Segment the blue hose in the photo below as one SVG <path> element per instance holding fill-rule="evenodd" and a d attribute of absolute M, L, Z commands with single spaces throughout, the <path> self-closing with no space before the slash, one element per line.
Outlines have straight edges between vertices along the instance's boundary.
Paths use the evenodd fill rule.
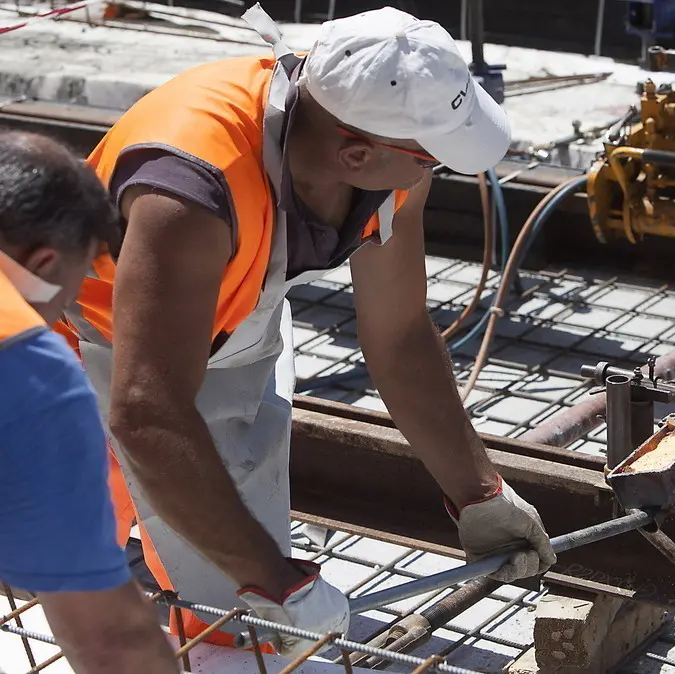
<path fill-rule="evenodd" d="M 519 259 L 517 260 L 516 269 L 520 266 L 546 221 L 547 221 L 562 200 L 566 198 L 569 194 L 575 192 L 586 183 L 588 179 L 588 175 L 583 175 L 571 182 L 552 199 L 544 208 L 533 225 L 530 236 L 522 248 Z M 490 310 L 488 309 L 481 318 L 466 335 L 448 347 L 450 351 L 460 348 L 479 333 L 487 322 L 490 315 Z M 502 237 L 504 237 L 504 229 L 502 226 Z M 506 258 L 504 258 L 503 265 L 506 265 Z"/>
<path fill-rule="evenodd" d="M 488 177 L 492 187 L 497 211 L 497 219 L 500 229 L 501 251 L 500 260 L 502 273 L 504 271 L 508 257 L 510 233 L 507 213 L 502 186 L 499 181 L 496 173 L 492 167 L 487 172 Z M 448 347 L 451 351 L 460 348 L 469 341 L 482 330 L 489 317 L 489 312 L 488 310 L 467 334 Z M 493 221 L 493 228 L 497 224 Z"/>
<path fill-rule="evenodd" d="M 498 220 L 500 228 L 501 248 L 501 269 L 504 270 L 508 256 L 508 250 L 510 234 L 507 213 L 502 185 L 500 183 L 495 170 L 492 168 L 487 171 L 488 177 L 493 190 L 497 211 Z"/>
<path fill-rule="evenodd" d="M 587 184 L 588 179 L 588 175 L 584 174 L 572 181 L 553 198 L 544 208 L 533 225 L 529 240 L 523 248 L 520 257 L 517 261 L 516 268 L 519 268 L 530 248 L 543 226 L 562 200 L 563 200 L 569 195 L 574 193 Z"/>

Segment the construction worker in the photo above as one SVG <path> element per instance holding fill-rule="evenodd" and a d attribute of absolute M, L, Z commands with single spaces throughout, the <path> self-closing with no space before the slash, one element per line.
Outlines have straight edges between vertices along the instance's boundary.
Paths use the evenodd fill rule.
<path fill-rule="evenodd" d="M 87 370 L 101 396 L 119 466 L 115 464 L 120 540 L 125 540 L 132 516 L 140 522 L 146 560 L 161 585 L 192 601 L 229 608 L 245 602 L 263 618 L 320 632 L 344 631 L 349 623 L 346 598 L 321 578 L 318 567 L 290 561 L 288 459 L 294 379 L 291 316 L 285 296 L 290 287 L 316 279 L 350 258 L 360 344 L 374 382 L 396 423 L 442 489 L 470 560 L 529 542 L 531 551 L 515 553 L 497 576 L 504 581 L 543 572 L 556 560 L 539 515 L 499 477 L 460 403 L 449 358 L 426 309 L 426 281 L 422 216 L 434 166 L 441 162 L 462 173 L 482 172 L 501 160 L 510 142 L 507 117 L 472 77 L 451 36 L 442 27 L 389 7 L 326 23 L 307 57 L 297 56 L 285 47 L 275 25 L 258 4 L 243 15 L 273 47 L 274 55 L 227 59 L 188 70 L 145 96 L 118 121 L 87 160 L 119 203 L 128 223 L 119 261 L 97 258 L 67 321 Z M 274 647 L 291 658 L 309 645 L 298 638 L 284 637 Z M 201 613 L 189 619 L 187 633 L 200 629 Z M 129 506 L 121 474 L 128 483 L 134 507 Z M 242 625 L 231 622 L 221 632 L 239 631 Z"/>
<path fill-rule="evenodd" d="M 36 592 L 58 643 L 77 674 L 147 673 L 174 674 L 178 671 L 168 643 L 149 605 L 131 579 L 124 552 L 116 542 L 115 522 L 108 484 L 108 448 L 94 393 L 75 355 L 62 338 L 48 328 L 77 295 L 85 273 L 101 246 L 119 237 L 119 216 L 95 175 L 59 144 L 39 135 L 0 131 L 0 382 L 0 579 L 10 585 Z"/>

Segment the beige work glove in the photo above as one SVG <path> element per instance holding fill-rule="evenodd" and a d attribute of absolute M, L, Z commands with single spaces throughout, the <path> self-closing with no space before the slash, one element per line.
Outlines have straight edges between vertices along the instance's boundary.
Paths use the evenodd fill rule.
<path fill-rule="evenodd" d="M 350 619 L 350 612 L 348 600 L 342 592 L 322 579 L 320 575 L 320 566 L 314 563 L 298 560 L 289 560 L 308 577 L 301 583 L 285 592 L 283 597 L 276 599 L 267 595 L 260 588 L 252 587 L 243 588 L 237 593 L 256 613 L 262 619 L 281 624 L 295 627 L 320 634 L 335 633 L 343 634 L 348 630 Z M 277 653 L 290 659 L 295 659 L 314 645 L 314 642 L 280 633 L 277 641 L 272 643 Z M 327 644 L 323 651 L 331 645 Z"/>
<path fill-rule="evenodd" d="M 516 494 L 506 482 L 500 478 L 501 484 L 495 495 L 483 501 L 465 506 L 460 512 L 458 517 L 451 503 L 446 499 L 446 508 L 458 527 L 460 540 L 469 563 L 517 548 L 530 547 L 530 550 L 514 552 L 509 562 L 489 577 L 501 582 L 508 583 L 517 579 L 537 575 L 543 573 L 556 562 L 556 556 L 537 510 Z"/>

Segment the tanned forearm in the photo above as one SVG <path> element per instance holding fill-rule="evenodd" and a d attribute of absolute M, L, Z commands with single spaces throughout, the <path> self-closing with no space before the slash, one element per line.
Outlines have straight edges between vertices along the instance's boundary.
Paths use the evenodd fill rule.
<path fill-rule="evenodd" d="M 448 497 L 460 508 L 469 503 L 478 501 L 492 494 L 498 486 L 498 475 L 488 458 L 483 444 L 465 412 L 457 390 L 450 358 L 437 330 L 426 313 L 404 334 L 398 333 L 385 341 L 380 337 L 361 341 L 369 371 L 395 423 Z"/>
<path fill-rule="evenodd" d="M 120 442 L 145 495 L 159 516 L 173 529 L 240 586 L 256 585 L 275 596 L 281 596 L 284 590 L 298 582 L 302 575 L 286 561 L 273 539 L 245 506 L 227 470 L 219 457 L 205 421 L 196 408 L 163 410 L 144 404 L 142 424 L 133 422 L 134 413 L 119 413 L 113 433 Z"/>
<path fill-rule="evenodd" d="M 119 588 L 94 592 L 40 593 L 39 598 L 57 642 L 76 674 L 117 674 L 137 672 L 145 674 L 178 674 L 177 662 L 166 636 L 157 622 L 157 614 L 149 601 L 143 598 L 134 582 Z"/>

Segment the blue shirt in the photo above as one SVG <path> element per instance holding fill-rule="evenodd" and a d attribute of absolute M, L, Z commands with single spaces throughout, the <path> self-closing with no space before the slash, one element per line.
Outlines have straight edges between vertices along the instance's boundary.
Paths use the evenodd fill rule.
<path fill-rule="evenodd" d="M 130 575 L 124 552 L 116 543 L 116 526 L 108 485 L 108 459 L 106 438 L 94 393 L 78 360 L 63 338 L 50 330 L 46 330 L 0 349 L 0 579 L 14 586 L 35 592 L 86 591 L 110 589 L 126 583 Z"/>

